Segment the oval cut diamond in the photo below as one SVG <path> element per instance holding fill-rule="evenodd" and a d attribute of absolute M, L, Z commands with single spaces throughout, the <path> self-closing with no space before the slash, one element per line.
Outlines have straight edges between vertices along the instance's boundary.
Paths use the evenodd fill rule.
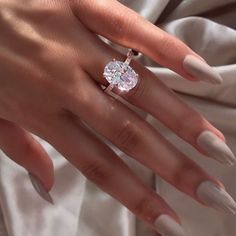
<path fill-rule="evenodd" d="M 114 85 L 118 87 L 119 89 L 124 91 L 128 91 L 135 87 L 138 81 L 138 74 L 135 73 L 135 72 L 127 63 L 119 61 L 111 61 L 105 66 L 103 75 L 109 83 Z"/>

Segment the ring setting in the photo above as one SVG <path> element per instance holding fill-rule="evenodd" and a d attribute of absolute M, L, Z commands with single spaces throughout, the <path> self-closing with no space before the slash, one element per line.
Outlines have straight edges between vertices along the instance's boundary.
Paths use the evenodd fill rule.
<path fill-rule="evenodd" d="M 109 82 L 109 86 L 105 89 L 106 92 L 112 90 L 116 86 L 119 90 L 127 92 L 134 88 L 137 85 L 139 77 L 137 73 L 134 70 L 129 64 L 133 58 L 134 54 L 132 50 L 129 50 L 127 54 L 127 58 L 124 62 L 115 60 L 111 61 L 105 66 L 103 74 L 104 78 Z"/>

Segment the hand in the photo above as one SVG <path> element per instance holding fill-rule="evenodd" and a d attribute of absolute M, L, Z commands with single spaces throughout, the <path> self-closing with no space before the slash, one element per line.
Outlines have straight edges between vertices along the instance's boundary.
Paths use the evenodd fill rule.
<path fill-rule="evenodd" d="M 222 184 L 208 174 L 164 138 L 145 121 L 123 104 L 102 91 L 100 84 L 107 86 L 107 82 L 102 77 L 104 66 L 114 58 L 123 61 L 125 57 L 104 43 L 97 35 L 101 35 L 119 44 L 142 52 L 160 64 L 175 71 L 187 79 L 194 80 L 204 79 L 216 83 L 221 83 L 221 77 L 207 65 L 204 61 L 182 42 L 164 32 L 115 0 L 90 1 L 86 0 L 62 1 L 49 1 L 29 0 L 26 5 L 24 0 L 0 0 L 0 49 L 0 146 L 7 155 L 24 167 L 41 182 L 48 192 L 53 184 L 53 164 L 43 147 L 31 136 L 30 132 L 37 135 L 50 143 L 87 177 L 108 193 L 117 199 L 134 213 L 164 235 L 184 235 L 177 215 L 160 196 L 143 184 L 120 158 L 104 143 L 89 130 L 92 129 L 110 141 L 131 157 L 142 163 L 177 188 L 201 203 L 232 212 L 236 212 L 236 206 L 232 198 L 226 193 Z M 140 77 L 139 85 L 129 92 L 121 94 L 127 101 L 149 113 L 159 120 L 200 152 L 224 163 L 233 164 L 236 159 L 225 143 L 224 136 L 203 117 L 182 101 L 153 74 L 138 62 L 132 62 L 132 66 Z"/>

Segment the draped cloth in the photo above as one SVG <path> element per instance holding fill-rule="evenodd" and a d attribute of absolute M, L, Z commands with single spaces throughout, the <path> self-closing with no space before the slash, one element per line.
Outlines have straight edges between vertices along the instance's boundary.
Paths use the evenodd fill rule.
<path fill-rule="evenodd" d="M 158 235 L 138 219 L 117 201 L 103 192 L 87 179 L 48 144 L 44 141 L 40 140 L 52 158 L 55 166 L 55 184 L 51 192 L 56 205 L 50 205 L 39 197 L 32 187 L 24 169 L 20 167 L 0 153 L 0 236 L 66 236 L 149 236 Z M 223 132 L 231 149 L 236 153 L 236 33 L 236 0 L 122 0 L 121 2 L 134 9 L 147 19 L 183 41 L 200 55 L 221 74 L 224 80 L 223 85 L 212 85 L 202 82 L 198 83 L 186 81 L 172 71 L 161 67 L 146 57 L 141 56 L 142 63 L 155 73 L 160 79 L 181 96 L 183 100 L 190 104 L 201 113 L 219 129 Z M 127 157 L 120 151 L 116 150 L 119 154 L 143 181 L 158 192 L 174 208 L 181 218 L 188 235 L 195 236 L 231 236 L 236 235 L 236 217 L 222 214 L 201 205 L 189 197 L 174 188 L 146 168 Z M 147 114 L 146 119 L 176 146 L 210 173 L 223 181 L 230 194 L 236 199 L 236 189 L 235 185 L 236 173 L 236 167 L 225 167 L 212 160 L 204 158 L 191 147 Z"/>

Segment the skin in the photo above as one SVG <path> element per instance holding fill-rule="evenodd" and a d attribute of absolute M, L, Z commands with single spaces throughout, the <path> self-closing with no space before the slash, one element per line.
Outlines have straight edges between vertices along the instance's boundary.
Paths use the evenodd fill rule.
<path fill-rule="evenodd" d="M 99 84 L 108 85 L 102 75 L 104 66 L 114 58 L 123 61 L 125 57 L 102 42 L 97 33 L 123 46 L 135 49 L 145 54 L 160 64 L 171 69 L 189 80 L 197 80 L 184 71 L 182 64 L 184 57 L 190 54 L 197 55 L 182 42 L 164 32 L 115 0 L 94 1 L 90 0 L 59 1 L 19 0 L 0 0 L 0 108 L 0 145 L 2 150 L 16 162 L 38 177 L 49 192 L 54 182 L 52 161 L 41 145 L 32 136 L 30 132 L 46 140 L 87 177 L 123 204 L 139 217 L 151 225 L 160 214 L 168 214 L 178 221 L 178 217 L 162 198 L 142 183 L 138 178 L 111 149 L 88 129 L 89 127 L 103 136 L 127 154 L 151 169 L 177 188 L 197 200 L 196 188 L 203 180 L 211 180 L 221 185 L 163 137 L 147 123 L 125 105 L 102 91 Z M 136 61 L 131 64 L 140 76 L 140 81 L 137 87 L 128 93 L 120 93 L 128 102 L 153 115 L 184 140 L 201 152 L 196 143 L 197 136 L 204 130 L 210 130 L 224 140 L 224 136 L 203 117 L 182 101 L 153 74 Z"/>

